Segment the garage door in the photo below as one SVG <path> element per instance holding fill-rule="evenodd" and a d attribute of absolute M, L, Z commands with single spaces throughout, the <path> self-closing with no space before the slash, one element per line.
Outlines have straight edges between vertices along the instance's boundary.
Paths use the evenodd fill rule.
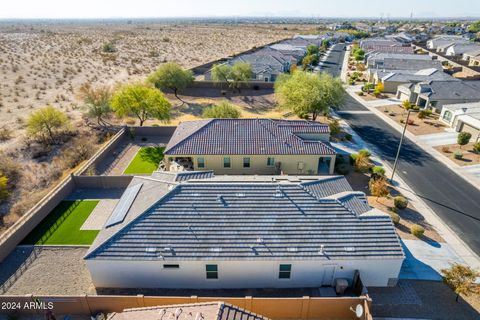
<path fill-rule="evenodd" d="M 460 131 L 463 132 L 468 132 L 472 134 L 472 138 L 471 141 L 476 141 L 480 135 L 480 129 L 478 129 L 468 124 L 464 123 L 461 124 Z"/>
<path fill-rule="evenodd" d="M 398 92 L 397 97 L 398 99 L 402 101 L 409 100 L 409 96 L 407 94 L 400 92 Z"/>

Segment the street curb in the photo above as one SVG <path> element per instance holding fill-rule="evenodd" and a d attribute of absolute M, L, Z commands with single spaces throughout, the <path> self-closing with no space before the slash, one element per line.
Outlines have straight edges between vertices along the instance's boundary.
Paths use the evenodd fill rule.
<path fill-rule="evenodd" d="M 452 162 L 442 154 L 430 146 L 426 144 L 420 140 L 413 134 L 407 130 L 404 135 L 408 138 L 423 150 L 438 160 L 460 177 L 477 189 L 480 190 L 480 179 L 470 174 L 459 171 L 462 167 Z M 368 106 L 359 96 L 352 92 L 348 92 L 349 95 L 359 102 L 366 108 L 372 112 L 400 133 L 404 132 L 403 131 L 403 127 L 397 123 L 393 120 L 389 118 L 375 107 Z"/>

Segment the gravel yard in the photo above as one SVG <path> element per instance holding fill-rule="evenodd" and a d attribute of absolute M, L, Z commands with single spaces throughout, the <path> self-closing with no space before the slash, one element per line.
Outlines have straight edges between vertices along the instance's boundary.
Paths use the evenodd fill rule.
<path fill-rule="evenodd" d="M 64 295 L 95 294 L 95 289 L 91 281 L 90 275 L 83 260 L 88 248 L 57 247 L 45 248 L 39 253 L 37 258 L 7 291 L 5 295 L 22 295 L 26 294 L 45 295 Z"/>

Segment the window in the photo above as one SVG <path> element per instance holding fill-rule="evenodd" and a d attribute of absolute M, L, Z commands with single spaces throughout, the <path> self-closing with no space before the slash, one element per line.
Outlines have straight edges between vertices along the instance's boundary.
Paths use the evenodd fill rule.
<path fill-rule="evenodd" d="M 177 264 L 164 264 L 163 267 L 165 269 L 179 269 L 179 265 Z"/>
<path fill-rule="evenodd" d="M 198 158 L 197 159 L 197 167 L 200 168 L 205 168 L 205 159 L 202 157 Z"/>
<path fill-rule="evenodd" d="M 231 168 L 231 158 L 229 157 L 224 157 L 223 160 L 223 167 L 226 168 Z"/>
<path fill-rule="evenodd" d="M 290 279 L 291 273 L 291 264 L 280 264 L 279 269 L 279 279 Z"/>
<path fill-rule="evenodd" d="M 449 122 L 451 121 L 452 117 L 452 113 L 449 111 L 445 111 L 444 116 L 443 114 L 443 119 Z"/>
<path fill-rule="evenodd" d="M 246 168 L 250 168 L 251 164 L 250 162 L 250 158 L 248 157 L 244 157 L 243 160 L 243 167 Z"/>
<path fill-rule="evenodd" d="M 273 167 L 275 163 L 275 159 L 272 157 L 268 157 L 267 160 L 267 166 L 269 167 Z"/>
<path fill-rule="evenodd" d="M 218 279 L 218 266 L 216 265 L 206 265 L 206 278 L 209 279 Z"/>

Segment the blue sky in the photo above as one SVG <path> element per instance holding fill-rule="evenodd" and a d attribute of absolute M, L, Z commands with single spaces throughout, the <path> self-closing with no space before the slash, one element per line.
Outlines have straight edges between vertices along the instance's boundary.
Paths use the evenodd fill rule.
<path fill-rule="evenodd" d="M 104 18 L 127 17 L 200 17 L 223 16 L 274 16 L 337 17 L 409 17 L 412 12 L 414 17 L 453 17 L 480 16 L 480 0 L 474 0 L 371 0 L 367 1 L 357 0 L 241 0 L 74 0 L 3 0 L 0 6 L 0 18 Z"/>

